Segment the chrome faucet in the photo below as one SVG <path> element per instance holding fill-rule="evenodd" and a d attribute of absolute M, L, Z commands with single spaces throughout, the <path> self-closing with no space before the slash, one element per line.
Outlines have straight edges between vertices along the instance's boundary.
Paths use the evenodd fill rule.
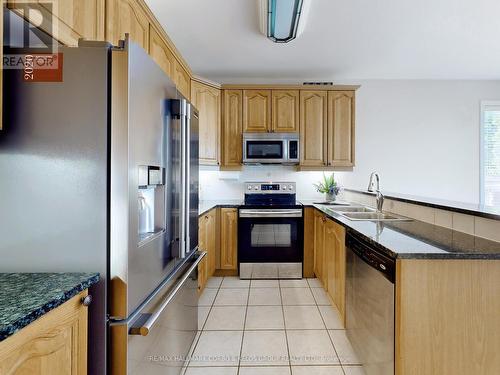
<path fill-rule="evenodd" d="M 384 201 L 384 197 L 382 193 L 380 191 L 380 178 L 378 173 L 376 172 L 372 172 L 370 176 L 370 179 L 367 191 L 372 192 L 376 191 L 376 200 L 377 212 L 382 212 L 383 205 Z"/>

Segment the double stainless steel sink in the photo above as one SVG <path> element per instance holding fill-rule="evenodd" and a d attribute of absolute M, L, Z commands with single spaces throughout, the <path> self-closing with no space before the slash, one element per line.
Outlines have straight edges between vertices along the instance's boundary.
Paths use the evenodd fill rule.
<path fill-rule="evenodd" d="M 347 205 L 345 206 L 329 207 L 326 209 L 336 213 L 350 220 L 357 221 L 411 221 L 412 219 L 402 216 L 390 213 L 378 212 L 374 209 L 364 206 L 357 206 Z"/>

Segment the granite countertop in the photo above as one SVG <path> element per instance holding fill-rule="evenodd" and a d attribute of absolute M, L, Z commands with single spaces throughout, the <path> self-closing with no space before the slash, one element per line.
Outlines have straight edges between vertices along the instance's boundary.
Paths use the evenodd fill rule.
<path fill-rule="evenodd" d="M 453 201 L 441 199 L 415 196 L 406 194 L 386 192 L 383 192 L 385 198 L 393 200 L 425 206 L 457 212 L 491 219 L 500 220 L 500 207 Z M 364 190 L 352 189 L 347 188 L 344 190 L 369 195 L 375 195 L 375 193 Z"/>
<path fill-rule="evenodd" d="M 216 207 L 230 208 L 237 207 L 241 206 L 243 204 L 243 200 L 239 199 L 229 199 L 225 200 L 203 200 L 199 201 L 199 207 L 198 211 L 200 216 L 207 212 Z"/>
<path fill-rule="evenodd" d="M 70 299 L 82 291 L 97 283 L 99 279 L 99 273 L 0 273 L 0 342 L 42 316 Z"/>
<path fill-rule="evenodd" d="M 301 201 L 306 206 L 312 206 L 320 210 L 333 220 L 346 227 L 347 231 L 362 237 L 376 246 L 393 258 L 408 259 L 500 259 L 500 243 L 467 234 L 417 220 L 393 222 L 355 221 L 350 220 L 331 210 L 329 206 L 318 204 L 311 201 Z"/>

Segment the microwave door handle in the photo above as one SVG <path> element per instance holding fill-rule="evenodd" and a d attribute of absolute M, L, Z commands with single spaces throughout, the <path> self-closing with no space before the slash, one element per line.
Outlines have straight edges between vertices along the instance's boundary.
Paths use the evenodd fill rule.
<path fill-rule="evenodd" d="M 288 153 L 289 147 L 289 141 L 287 140 L 283 140 L 283 145 L 282 143 L 283 150 L 282 161 L 285 162 L 289 160 L 289 156 L 288 158 L 289 152 Z"/>

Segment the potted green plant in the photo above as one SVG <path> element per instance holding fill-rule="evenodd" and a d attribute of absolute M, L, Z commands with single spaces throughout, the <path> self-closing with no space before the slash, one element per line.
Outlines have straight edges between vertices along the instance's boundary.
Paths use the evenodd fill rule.
<path fill-rule="evenodd" d="M 317 191 L 325 194 L 326 201 L 335 201 L 336 197 L 340 191 L 340 187 L 335 180 L 333 172 L 330 176 L 323 174 L 323 181 L 313 184 Z"/>

